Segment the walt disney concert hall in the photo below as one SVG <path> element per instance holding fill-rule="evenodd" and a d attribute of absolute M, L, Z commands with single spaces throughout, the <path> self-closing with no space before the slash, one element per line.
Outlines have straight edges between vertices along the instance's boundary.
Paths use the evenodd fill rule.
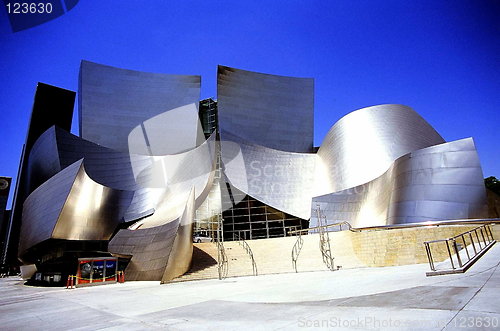
<path fill-rule="evenodd" d="M 76 272 L 84 282 L 91 274 L 105 282 L 121 270 L 125 272 L 128 280 L 153 280 L 167 282 L 186 273 L 190 267 L 193 254 L 193 234 L 199 234 L 220 242 L 285 237 L 323 225 L 344 222 L 353 228 L 379 227 L 456 219 L 488 218 L 486 195 L 480 162 L 472 138 L 447 142 L 417 113 L 407 106 L 391 104 L 368 107 L 350 113 L 334 123 L 319 147 L 313 146 L 314 116 L 314 79 L 272 75 L 219 66 L 217 74 L 217 98 L 200 100 L 201 77 L 141 72 L 81 61 L 78 93 L 41 83 L 37 86 L 29 129 L 23 151 L 15 194 L 6 253 L 7 260 L 21 260 L 25 270 L 40 282 L 49 279 L 55 283 Z M 76 95 L 78 105 L 79 135 L 70 133 Z"/>

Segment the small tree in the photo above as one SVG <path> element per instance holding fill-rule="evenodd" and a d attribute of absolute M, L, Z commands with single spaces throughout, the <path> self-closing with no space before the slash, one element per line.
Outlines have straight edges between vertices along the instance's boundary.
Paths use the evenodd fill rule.
<path fill-rule="evenodd" d="M 491 176 L 486 178 L 485 179 L 485 185 L 487 188 L 500 195 L 500 180 L 493 176 Z"/>

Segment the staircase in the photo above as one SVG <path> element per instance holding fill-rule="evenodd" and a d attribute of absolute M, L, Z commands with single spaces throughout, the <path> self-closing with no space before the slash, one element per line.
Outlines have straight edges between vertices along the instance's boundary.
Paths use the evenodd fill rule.
<path fill-rule="evenodd" d="M 431 239 L 448 238 L 472 229 L 473 225 L 443 225 L 438 227 L 427 227 L 355 232 L 347 231 L 329 232 L 330 252 L 335 259 L 335 265 L 344 268 L 377 267 L 403 265 L 427 262 L 427 257 L 422 242 Z M 294 247 L 298 237 L 292 236 L 277 238 L 252 240 L 246 241 L 253 254 L 259 275 L 330 270 L 323 261 L 323 255 L 320 249 L 321 238 L 319 233 L 302 235 L 302 245 L 299 255 L 292 259 Z M 171 281 L 176 282 L 206 279 L 218 279 L 217 256 L 217 247 L 215 243 L 199 243 L 194 245 L 192 265 L 189 271 L 184 275 Z M 227 277 L 248 276 L 253 275 L 252 260 L 243 247 L 237 241 L 223 242 L 228 261 L 228 272 Z M 500 237 L 498 225 L 491 229 L 494 236 Z M 436 261 L 442 261 L 447 257 L 443 255 L 442 259 L 436 257 Z M 433 248 L 433 255 L 438 253 Z"/>
<path fill-rule="evenodd" d="M 182 276 L 172 280 L 169 282 L 179 282 L 195 280 L 210 279 L 219 279 L 217 260 L 218 253 L 215 243 L 194 243 L 192 264 L 190 270 Z M 228 272 L 227 277 L 245 276 L 249 276 L 253 275 L 253 268 L 251 259 L 245 249 L 239 245 L 237 241 L 231 242 L 224 242 L 225 251 L 228 261 Z"/>

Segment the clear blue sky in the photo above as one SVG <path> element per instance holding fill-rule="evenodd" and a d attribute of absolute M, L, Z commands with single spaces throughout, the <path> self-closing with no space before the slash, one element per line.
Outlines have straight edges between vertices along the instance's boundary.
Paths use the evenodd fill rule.
<path fill-rule="evenodd" d="M 57 20 L 12 34 L 5 11 L 0 10 L 0 175 L 16 177 L 21 148 L 24 142 L 36 85 L 38 81 L 77 91 L 79 63 L 83 59 L 124 68 L 162 73 L 202 75 L 202 97 L 216 96 L 216 70 L 217 64 L 266 73 L 315 78 L 315 145 L 319 145 L 329 128 L 342 116 L 358 108 L 385 103 L 399 103 L 413 107 L 448 141 L 473 136 L 478 149 L 485 177 L 492 175 L 500 177 L 499 119 L 500 103 L 500 1 L 493 0 L 415 1 L 362 0 L 204 1 L 123 0 L 83 1 Z M 76 111 L 72 131 L 77 132 Z"/>

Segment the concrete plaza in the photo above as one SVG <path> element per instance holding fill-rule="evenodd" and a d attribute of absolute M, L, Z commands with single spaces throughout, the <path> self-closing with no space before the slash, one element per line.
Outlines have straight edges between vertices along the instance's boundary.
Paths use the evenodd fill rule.
<path fill-rule="evenodd" d="M 489 330 L 500 329 L 500 245 L 495 245 L 474 265 L 464 274 L 425 277 L 425 273 L 429 268 L 427 264 L 392 267 L 348 269 L 332 272 L 326 271 L 282 274 L 232 278 L 221 280 L 205 280 L 161 285 L 157 282 L 135 282 L 73 289 L 33 287 L 24 286 L 22 280 L 14 277 L 0 279 L 0 330 L 40 329 L 119 330 L 168 329 L 173 330 L 196 329 L 231 330 L 251 329 L 260 330 L 318 329 L 419 330 Z"/>

